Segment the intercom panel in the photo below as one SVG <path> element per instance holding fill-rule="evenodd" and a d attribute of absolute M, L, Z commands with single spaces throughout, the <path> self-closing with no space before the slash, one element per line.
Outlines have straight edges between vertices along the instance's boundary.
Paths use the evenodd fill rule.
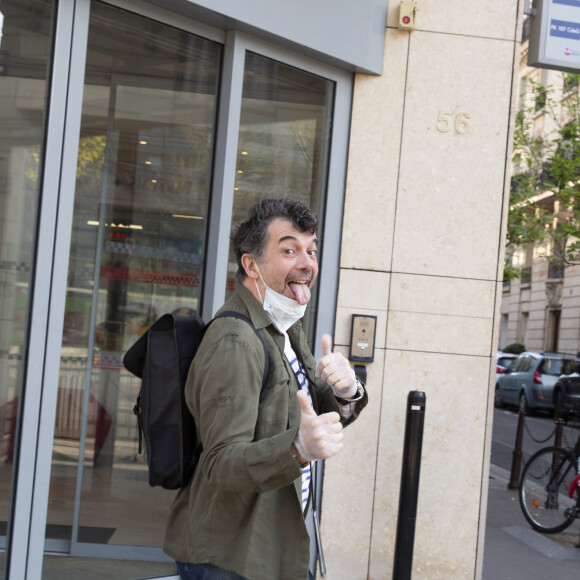
<path fill-rule="evenodd" d="M 374 358 L 374 351 L 376 332 L 376 328 L 377 316 L 352 314 L 352 319 L 349 360 L 364 362 L 373 362 Z"/>

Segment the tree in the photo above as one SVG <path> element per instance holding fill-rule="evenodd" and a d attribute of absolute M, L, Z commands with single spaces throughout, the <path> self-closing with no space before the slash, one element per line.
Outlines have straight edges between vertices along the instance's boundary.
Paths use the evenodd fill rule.
<path fill-rule="evenodd" d="M 515 248 L 531 244 L 541 244 L 545 249 L 543 257 L 562 266 L 580 264 L 580 112 L 579 86 L 580 74 L 563 74 L 561 87 L 544 86 L 530 79 L 526 81 L 527 95 L 522 95 L 522 105 L 516 118 L 513 148 L 513 165 L 516 170 L 512 177 L 507 232 L 506 260 L 503 278 L 509 279 L 521 276 L 521 269 L 512 266 L 511 261 Z M 542 119 L 541 128 L 537 128 L 537 119 Z"/>

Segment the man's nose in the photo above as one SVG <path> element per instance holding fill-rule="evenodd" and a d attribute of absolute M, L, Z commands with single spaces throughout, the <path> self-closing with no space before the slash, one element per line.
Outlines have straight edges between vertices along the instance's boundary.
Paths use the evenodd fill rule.
<path fill-rule="evenodd" d="M 311 268 L 315 261 L 306 249 L 305 251 L 299 252 L 298 259 L 296 263 L 296 267 L 300 269 L 304 269 Z"/>

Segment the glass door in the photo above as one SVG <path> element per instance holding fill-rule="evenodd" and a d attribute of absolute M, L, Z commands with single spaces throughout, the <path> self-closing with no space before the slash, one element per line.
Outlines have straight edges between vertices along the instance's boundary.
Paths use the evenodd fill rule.
<path fill-rule="evenodd" d="M 46 549 L 73 554 L 133 558 L 137 561 L 162 558 L 161 547 L 165 515 L 174 493 L 148 486 L 145 457 L 138 454 L 138 432 L 133 410 L 140 382 L 122 368 L 122 355 L 159 315 L 166 312 L 197 313 L 200 303 L 221 51 L 220 44 L 96 1 L 91 8 L 70 254 L 46 534 Z M 173 573 L 173 564 L 149 563 L 146 574 L 138 567 L 122 576 L 105 574 L 108 578 L 148 576 L 160 565 L 159 573 Z M 45 557 L 43 575 L 58 565 L 54 558 Z M 87 565 L 105 572 L 97 559 Z"/>
<path fill-rule="evenodd" d="M 232 216 L 232 231 L 246 219 L 249 208 L 263 198 L 289 198 L 304 202 L 321 216 L 320 231 L 323 231 L 323 204 L 326 192 L 331 122 L 335 89 L 335 83 L 328 79 L 248 50 L 245 54 L 244 71 Z M 311 340 L 317 300 L 318 285 L 316 285 L 304 319 L 305 329 Z M 231 248 L 227 284 L 228 293 L 233 292 L 236 267 L 235 257 Z"/>
<path fill-rule="evenodd" d="M 43 547 L 42 578 L 103 577 L 117 579 L 174 575 L 174 564 L 161 550 L 166 514 L 175 492 L 149 487 L 145 456 L 138 454 L 139 438 L 133 408 L 141 382 L 122 368 L 122 356 L 158 316 L 166 312 L 211 314 L 224 303 L 227 278 L 233 277 L 227 244 L 230 229 L 256 200 L 269 196 L 298 197 L 317 210 L 324 225 L 325 247 L 318 287 L 327 307 L 316 313 L 316 323 L 328 332 L 333 325 L 352 76 L 236 32 L 225 33 L 143 4 L 139 15 L 101 1 L 74 0 L 73 42 L 68 97 L 59 99 L 66 107 L 61 181 L 57 189 L 69 214 L 58 219 L 56 255 L 52 270 L 55 274 L 49 310 L 54 313 L 44 347 L 51 374 L 42 384 L 47 413 L 40 412 L 37 476 L 25 565 L 40 565 L 37 555 Z M 54 552 L 78 557 L 70 564 Z M 332 197 L 327 203 L 327 191 L 340 192 Z"/>

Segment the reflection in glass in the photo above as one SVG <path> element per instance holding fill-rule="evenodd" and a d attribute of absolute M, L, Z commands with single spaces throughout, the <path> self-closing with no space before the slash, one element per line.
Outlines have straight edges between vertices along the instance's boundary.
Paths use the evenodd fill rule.
<path fill-rule="evenodd" d="M 197 313 L 202 272 L 218 78 L 221 48 L 217 44 L 95 1 L 91 10 L 70 257 L 47 530 L 47 540 L 114 545 L 160 547 L 166 511 L 174 494 L 148 486 L 145 458 L 138 454 L 138 432 L 133 410 L 140 382 L 121 367 L 123 353 L 164 312 Z"/>
<path fill-rule="evenodd" d="M 326 187 L 329 134 L 332 103 L 334 92 L 334 82 L 248 51 L 246 55 L 234 196 L 232 228 L 246 219 L 248 209 L 258 201 L 267 198 L 287 198 L 299 200 L 310 206 L 321 218 Z M 237 268 L 235 257 L 230 251 L 227 291 L 231 293 Z M 304 322 L 312 319 L 316 295 L 315 291 Z"/>
<path fill-rule="evenodd" d="M 51 27 L 53 2 L 49 0 L 3 0 L 0 7 L 0 301 L 0 535 L 5 536 L 10 508 L 10 487 L 15 446 L 18 406 L 22 380 L 30 284 L 32 274 L 40 173 L 43 153 L 44 119 L 47 88 L 47 72 L 51 49 Z"/>

